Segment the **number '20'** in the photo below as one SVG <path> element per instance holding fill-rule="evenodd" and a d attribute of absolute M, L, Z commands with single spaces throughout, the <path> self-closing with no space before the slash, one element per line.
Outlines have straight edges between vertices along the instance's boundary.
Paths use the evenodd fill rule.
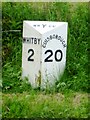
<path fill-rule="evenodd" d="M 55 61 L 60 62 L 62 60 L 63 54 L 61 50 L 59 49 L 60 50 L 56 50 L 54 55 Z M 47 50 L 46 49 L 45 54 L 49 53 L 48 57 L 45 58 L 44 62 L 53 62 L 53 59 L 50 59 L 51 56 L 53 56 L 53 51 L 51 50 Z M 59 57 L 60 58 L 57 57 L 58 55 Z"/>
<path fill-rule="evenodd" d="M 56 62 L 60 62 L 62 60 L 63 54 L 61 50 L 59 49 L 60 50 L 56 50 L 54 54 L 54 57 Z M 46 49 L 45 54 L 49 54 L 44 60 L 44 62 L 53 62 L 53 59 L 50 58 L 53 56 L 53 51 L 51 50 L 47 50 Z M 28 52 L 29 54 L 30 52 L 29 58 L 28 56 L 28 61 L 34 61 L 33 57 L 34 55 L 34 50 L 33 49 L 29 49 Z M 59 57 L 60 58 L 57 57 L 58 55 Z"/>

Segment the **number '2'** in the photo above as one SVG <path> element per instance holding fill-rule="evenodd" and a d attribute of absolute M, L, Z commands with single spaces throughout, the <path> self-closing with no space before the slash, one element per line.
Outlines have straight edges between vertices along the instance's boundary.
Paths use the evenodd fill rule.
<path fill-rule="evenodd" d="M 28 61 L 35 61 L 33 60 L 35 59 L 31 58 L 34 54 L 34 50 L 33 49 L 29 49 L 28 52 L 29 53 L 31 53 L 29 57 L 28 56 Z"/>

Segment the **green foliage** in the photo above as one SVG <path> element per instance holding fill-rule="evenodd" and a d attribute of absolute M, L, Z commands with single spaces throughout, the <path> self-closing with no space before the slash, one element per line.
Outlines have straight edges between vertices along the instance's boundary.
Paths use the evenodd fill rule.
<path fill-rule="evenodd" d="M 3 70 L 3 74 L 5 74 L 3 78 L 4 78 L 3 83 L 3 89 L 4 87 L 3 92 L 10 93 L 8 92 L 12 93 L 10 92 L 19 93 L 17 92 L 22 93 L 25 91 L 30 92 L 31 88 L 31 86 L 27 78 L 22 79 L 21 76 L 22 71 L 21 70 L 19 66 L 17 68 L 17 65 L 13 65 L 12 67 L 12 63 L 8 63 L 4 65 Z"/>
<path fill-rule="evenodd" d="M 80 4 L 76 6 L 76 12 L 73 13 L 72 18 L 71 27 L 69 29 L 69 37 L 68 41 L 67 58 L 67 65 L 66 69 L 67 73 L 70 78 L 70 79 L 71 80 L 66 82 L 70 82 L 72 83 L 72 87 L 76 89 L 75 90 L 81 89 L 82 90 L 87 90 L 89 93 L 88 88 L 88 71 L 87 73 L 88 65 L 88 38 L 89 40 L 88 33 L 88 6 L 87 4 L 83 5 L 84 4 Z"/>

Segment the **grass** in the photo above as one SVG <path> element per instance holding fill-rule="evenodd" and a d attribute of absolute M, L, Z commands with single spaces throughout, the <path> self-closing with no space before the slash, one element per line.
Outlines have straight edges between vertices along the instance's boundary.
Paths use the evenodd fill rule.
<path fill-rule="evenodd" d="M 32 117 L 37 118 L 37 117 L 44 118 L 86 118 L 90 116 L 88 112 L 89 111 L 88 100 L 89 87 L 88 68 L 88 41 L 90 38 L 87 31 L 88 31 L 88 23 L 89 25 L 88 16 L 89 15 L 88 8 L 88 3 L 63 3 L 58 2 L 46 3 L 30 3 L 24 2 L 20 3 L 14 2 L 8 2 L 6 3 L 2 3 L 2 31 L 3 29 L 2 38 L 2 79 L 3 77 L 2 87 L 0 83 L 0 85 L 2 88 L 2 97 L 3 101 L 2 106 L 2 117 L 5 118 L 28 118 Z M 64 21 L 68 22 L 68 38 L 67 55 L 67 59 L 66 68 L 64 74 L 61 79 L 57 82 L 53 88 L 49 88 L 45 90 L 34 90 L 29 83 L 27 78 L 23 79 L 21 78 L 22 70 L 21 66 L 22 54 L 22 36 L 23 20 L 39 20 L 60 21 Z M 8 30 L 21 30 L 21 32 L 11 32 Z"/>
<path fill-rule="evenodd" d="M 31 117 L 38 118 L 36 117 L 45 118 L 69 118 L 67 117 L 74 118 L 87 118 L 88 116 L 88 95 L 85 93 L 81 93 L 70 91 L 69 91 L 65 93 L 60 93 L 46 94 L 43 92 L 38 92 L 36 93 L 32 91 L 31 93 L 24 92 L 23 94 L 21 93 L 14 94 L 16 93 L 10 94 L 3 94 L 3 117 L 8 118 L 33 118 Z"/>

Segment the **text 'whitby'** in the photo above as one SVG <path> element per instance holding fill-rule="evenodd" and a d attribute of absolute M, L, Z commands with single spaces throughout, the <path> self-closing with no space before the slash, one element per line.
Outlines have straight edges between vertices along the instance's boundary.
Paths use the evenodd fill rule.
<path fill-rule="evenodd" d="M 26 43 L 34 44 L 38 44 L 39 45 L 41 41 L 41 38 L 32 38 L 34 37 L 29 38 L 25 37 L 27 38 L 23 38 L 23 42 Z"/>

